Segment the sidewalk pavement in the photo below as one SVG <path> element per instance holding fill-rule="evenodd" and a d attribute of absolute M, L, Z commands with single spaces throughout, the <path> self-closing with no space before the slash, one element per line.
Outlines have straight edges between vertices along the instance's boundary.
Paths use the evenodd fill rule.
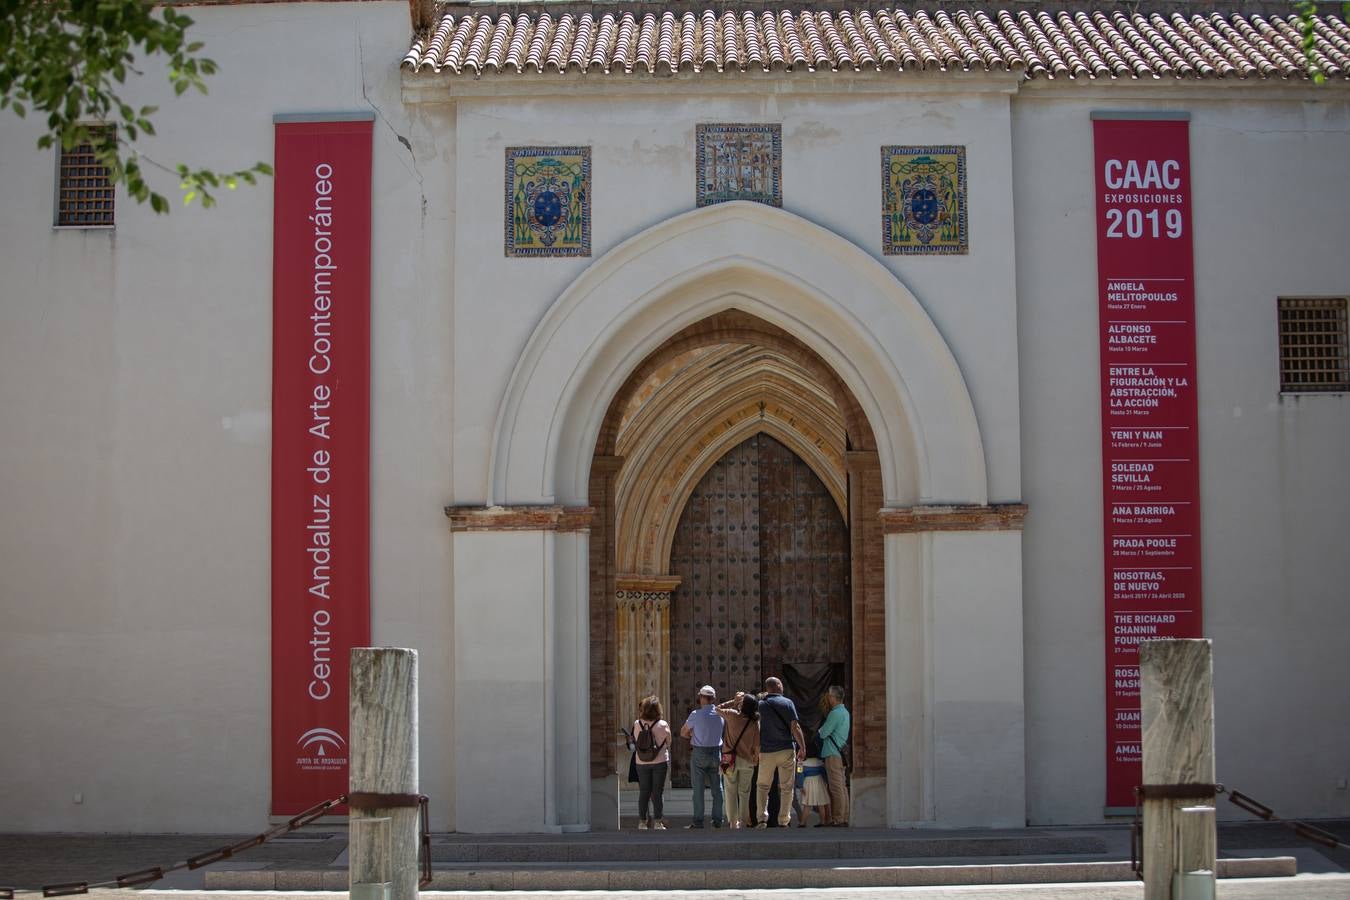
<path fill-rule="evenodd" d="M 874 889 L 865 888 L 781 890 L 679 891 L 613 891 L 578 893 L 537 892 L 473 892 L 431 893 L 438 900 L 558 900 L 562 898 L 594 897 L 598 900 L 672 900 L 672 895 L 683 900 L 1067 900 L 1143 900 L 1143 884 L 1136 882 L 1114 883 L 988 886 L 964 886 Z M 1217 900 L 1346 900 L 1350 895 L 1350 875 L 1308 875 L 1295 878 L 1255 879 L 1219 882 Z M 225 900 L 220 893 L 133 894 L 119 891 L 104 895 L 99 900 Z M 292 893 L 264 895 L 288 900 L 333 900 L 334 893 Z M 259 900 L 259 894 L 239 895 L 237 900 Z"/>
<path fill-rule="evenodd" d="M 154 866 L 167 866 L 249 837 L 237 834 L 189 835 L 31 834 L 0 834 L 0 886 L 30 889 L 56 883 L 84 881 L 94 884 Z M 347 830 L 341 825 L 313 825 L 202 869 L 176 872 L 146 887 L 154 889 L 202 890 L 206 871 L 253 870 L 293 871 L 346 870 Z M 1350 851 L 1319 847 L 1277 823 L 1220 823 L 1219 844 L 1221 858 L 1295 856 L 1300 873 L 1344 874 L 1350 871 Z M 814 829 L 791 829 L 783 833 L 710 831 L 695 836 L 685 832 L 638 832 L 631 830 L 583 835 L 501 835 L 433 834 L 433 858 L 443 858 L 454 845 L 479 843 L 535 845 L 584 841 L 637 844 L 656 840 L 725 842 L 733 859 L 738 841 L 795 843 L 809 839 Z M 1031 834 L 1099 838 L 1107 850 L 1101 854 L 1055 857 L 1056 861 L 1068 862 L 1129 860 L 1129 834 L 1126 826 L 1038 828 L 990 832 L 963 831 L 959 834 Z M 832 831 L 830 838 L 871 842 L 907 838 L 946 838 L 954 833 L 924 830 L 862 830 Z M 1343 839 L 1350 837 L 1350 819 L 1317 823 Z M 1028 862 L 1046 859 L 998 857 L 987 861 Z M 921 863 L 930 865 L 955 861 L 924 859 Z M 437 862 L 437 870 L 454 868 L 453 864 Z"/>

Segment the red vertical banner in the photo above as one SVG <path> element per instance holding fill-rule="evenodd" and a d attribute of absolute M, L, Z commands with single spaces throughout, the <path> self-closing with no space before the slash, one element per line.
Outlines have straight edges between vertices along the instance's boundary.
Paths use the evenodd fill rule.
<path fill-rule="evenodd" d="M 290 815 L 346 792 L 347 776 L 349 648 L 369 645 L 369 476 L 371 169 L 372 122 L 369 117 L 280 117 L 276 120 L 274 196 L 271 602 L 272 614 L 272 814 Z"/>
<path fill-rule="evenodd" d="M 1099 289 L 1105 580 L 1106 739 L 1106 807 L 1134 807 L 1133 787 L 1142 781 L 1138 645 L 1149 638 L 1202 637 L 1200 574 L 1198 426 L 1188 121 L 1182 117 L 1093 114 Z"/>

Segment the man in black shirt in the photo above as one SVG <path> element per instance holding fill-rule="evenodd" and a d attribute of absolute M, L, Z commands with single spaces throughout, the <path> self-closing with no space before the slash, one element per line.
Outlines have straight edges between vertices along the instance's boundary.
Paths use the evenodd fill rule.
<path fill-rule="evenodd" d="M 760 701 L 760 762 L 757 786 L 758 828 L 767 828 L 769 790 L 775 770 L 778 774 L 779 796 L 779 826 L 786 827 L 789 823 L 795 779 L 796 762 L 805 759 L 805 743 L 795 704 L 782 694 L 783 688 L 782 681 L 775 676 L 765 679 L 765 694 Z"/>

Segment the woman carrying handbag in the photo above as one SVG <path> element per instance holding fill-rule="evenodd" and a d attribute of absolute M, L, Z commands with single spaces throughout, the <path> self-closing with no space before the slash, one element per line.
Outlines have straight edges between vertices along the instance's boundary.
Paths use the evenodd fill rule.
<path fill-rule="evenodd" d="M 759 761 L 759 748 L 758 701 L 753 694 L 738 692 L 735 697 L 718 706 L 717 711 L 725 721 L 724 749 L 721 766 L 725 789 L 727 822 L 732 830 L 751 826 L 750 791 L 755 769 Z"/>

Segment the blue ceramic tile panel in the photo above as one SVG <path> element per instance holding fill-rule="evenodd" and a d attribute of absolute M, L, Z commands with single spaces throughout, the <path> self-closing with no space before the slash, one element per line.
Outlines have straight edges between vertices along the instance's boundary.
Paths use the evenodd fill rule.
<path fill-rule="evenodd" d="M 591 241 L 590 214 L 591 184 L 591 152 L 589 147 L 553 147 L 532 146 L 506 148 L 505 197 L 505 254 L 509 257 L 543 257 L 590 256 Z"/>
<path fill-rule="evenodd" d="M 881 151 L 883 190 L 883 254 L 888 255 L 921 254 L 968 254 L 968 234 L 966 192 L 965 146 L 882 146 Z"/>

